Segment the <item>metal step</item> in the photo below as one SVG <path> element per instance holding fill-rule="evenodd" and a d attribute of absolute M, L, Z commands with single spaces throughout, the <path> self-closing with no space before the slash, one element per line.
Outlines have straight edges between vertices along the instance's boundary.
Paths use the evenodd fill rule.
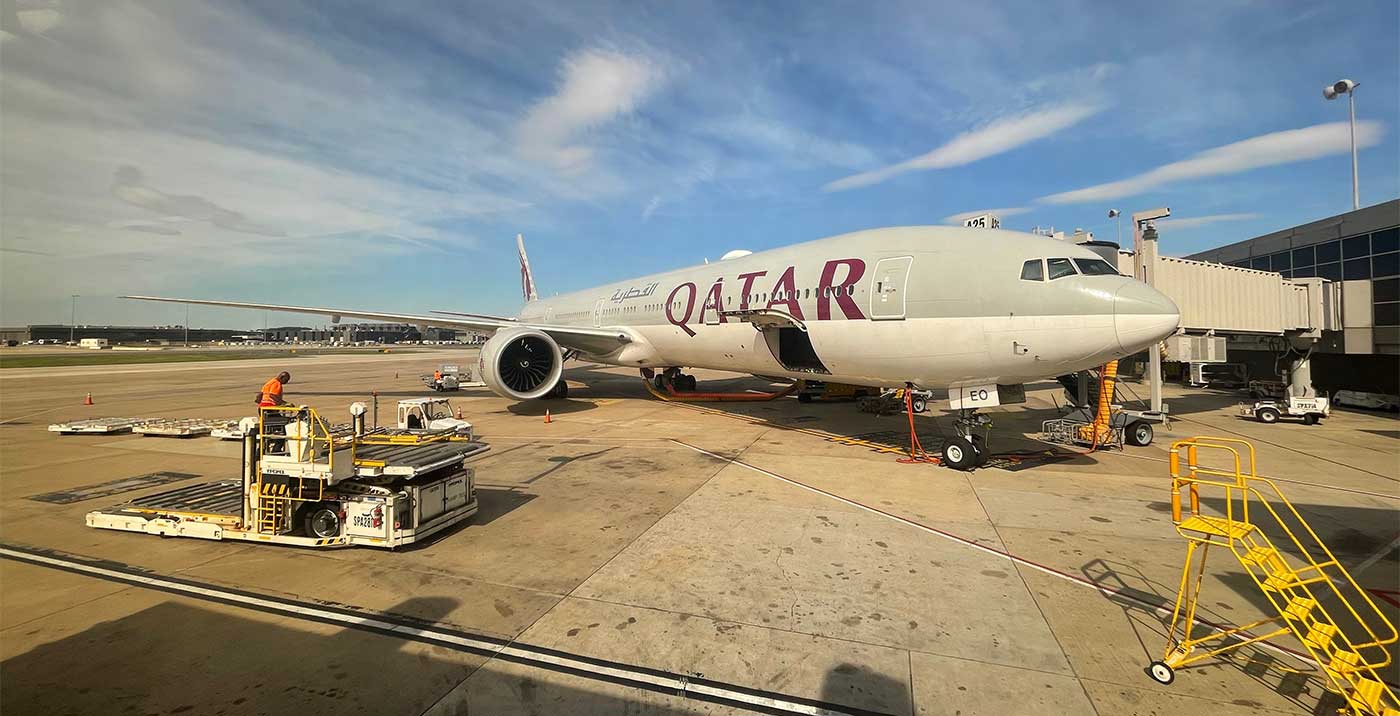
<path fill-rule="evenodd" d="M 1240 539 L 1257 529 L 1253 524 L 1231 520 L 1221 517 L 1214 517 L 1197 515 L 1184 520 L 1178 525 L 1178 529 L 1198 532 L 1210 535 L 1225 537 L 1232 539 Z"/>

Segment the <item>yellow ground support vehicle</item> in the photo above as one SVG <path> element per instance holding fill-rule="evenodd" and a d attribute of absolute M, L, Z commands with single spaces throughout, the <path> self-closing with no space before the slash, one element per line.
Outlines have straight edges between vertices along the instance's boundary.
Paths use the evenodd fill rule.
<path fill-rule="evenodd" d="M 1392 662 L 1389 647 L 1397 642 L 1396 629 L 1271 480 L 1257 476 L 1254 447 L 1244 440 L 1212 437 L 1198 437 L 1173 443 L 1170 454 L 1172 520 L 1188 545 L 1164 657 L 1149 666 L 1149 676 L 1166 685 L 1174 680 L 1174 669 L 1212 658 L 1249 644 L 1291 634 L 1300 642 L 1353 713 L 1371 716 L 1400 716 L 1400 703 L 1379 672 Z M 1269 603 L 1274 616 L 1199 637 L 1192 636 L 1206 563 L 1212 546 L 1229 550 Z M 1215 460 L 1216 467 L 1205 467 L 1201 458 Z M 1201 497 L 1207 491 L 1223 496 L 1223 503 L 1215 496 Z"/>

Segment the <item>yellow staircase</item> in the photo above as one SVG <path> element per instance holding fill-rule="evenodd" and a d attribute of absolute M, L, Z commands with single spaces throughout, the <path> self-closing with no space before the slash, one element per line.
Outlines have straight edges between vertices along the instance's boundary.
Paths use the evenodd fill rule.
<path fill-rule="evenodd" d="M 1174 681 L 1174 669 L 1217 656 L 1240 647 L 1293 633 L 1353 713 L 1371 716 L 1400 716 L 1400 702 L 1378 672 L 1392 661 L 1388 646 L 1397 643 L 1397 631 L 1271 480 L 1256 476 L 1254 447 L 1245 441 L 1225 438 L 1199 437 L 1177 442 L 1171 447 L 1172 517 L 1178 531 L 1189 543 L 1163 660 L 1152 663 L 1148 673 L 1161 684 Z M 1213 545 L 1231 550 L 1278 615 L 1197 638 L 1190 638 L 1207 557 Z M 1215 514 L 1202 514 L 1200 494 L 1204 488 L 1223 495 L 1223 502 L 1213 505 Z M 1202 466 L 1202 455 L 1233 462 L 1233 469 Z M 1200 553 L 1194 584 L 1191 579 L 1193 560 Z M 1188 497 L 1187 511 L 1183 511 L 1182 494 Z M 1251 631 L 1268 627 L 1273 629 L 1263 634 Z"/>
<path fill-rule="evenodd" d="M 291 501 L 288 496 L 287 484 L 280 484 L 262 483 L 260 488 L 267 492 L 259 492 L 257 503 L 257 532 L 265 534 L 279 534 L 286 531 Z"/>

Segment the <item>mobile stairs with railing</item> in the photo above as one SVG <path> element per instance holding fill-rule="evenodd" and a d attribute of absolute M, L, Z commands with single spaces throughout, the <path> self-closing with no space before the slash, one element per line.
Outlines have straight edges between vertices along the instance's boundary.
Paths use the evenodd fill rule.
<path fill-rule="evenodd" d="M 1257 476 L 1254 446 L 1243 440 L 1212 437 L 1198 437 L 1173 443 L 1170 452 L 1172 521 L 1188 546 L 1163 658 L 1149 665 L 1148 674 L 1163 685 L 1173 682 L 1175 669 L 1222 655 L 1238 648 L 1292 634 L 1325 676 L 1329 688 L 1344 698 L 1347 712 L 1372 716 L 1400 716 L 1400 703 L 1380 672 L 1392 662 L 1390 647 L 1397 642 L 1397 630 L 1271 480 Z M 1229 550 L 1267 601 L 1274 615 L 1242 626 L 1217 630 L 1202 637 L 1193 637 L 1198 602 L 1209 553 L 1212 546 Z M 1209 513 L 1202 510 L 1202 491 L 1223 492 L 1224 500 Z M 1202 465 L 1202 456 L 1217 461 L 1215 468 Z"/>

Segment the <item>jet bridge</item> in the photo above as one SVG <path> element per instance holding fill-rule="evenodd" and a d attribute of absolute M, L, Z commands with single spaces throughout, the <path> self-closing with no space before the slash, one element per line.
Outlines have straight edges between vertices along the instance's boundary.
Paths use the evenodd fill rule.
<path fill-rule="evenodd" d="M 1322 330 L 1341 330 L 1340 284 L 1320 278 L 1287 279 L 1276 273 L 1185 259 L 1157 256 L 1152 272 L 1152 286 L 1174 300 L 1181 310 L 1180 328 L 1184 331 L 1310 337 L 1320 337 Z"/>
<path fill-rule="evenodd" d="M 1131 256 L 1133 274 L 1172 299 L 1180 309 L 1180 331 L 1195 334 L 1277 336 L 1285 338 L 1300 355 L 1290 370 L 1290 393 L 1300 397 L 1315 397 L 1310 375 L 1309 357 L 1313 346 L 1325 332 L 1342 330 L 1341 284 L 1320 278 L 1288 279 L 1277 273 L 1158 255 L 1157 233 L 1149 220 L 1169 214 L 1167 208 L 1134 215 L 1137 252 Z M 1150 351 L 1151 410 L 1162 411 L 1160 351 Z"/>

